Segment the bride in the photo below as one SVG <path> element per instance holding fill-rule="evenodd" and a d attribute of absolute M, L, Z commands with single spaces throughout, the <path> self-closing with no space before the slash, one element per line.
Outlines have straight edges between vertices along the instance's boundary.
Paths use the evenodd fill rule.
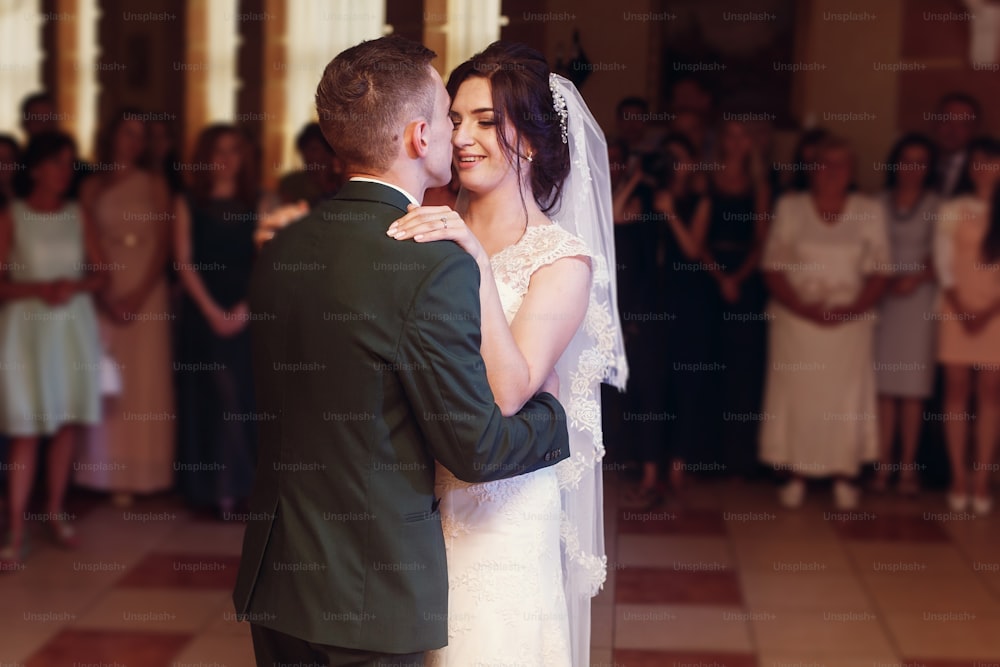
<path fill-rule="evenodd" d="M 441 506 L 449 579 L 449 645 L 428 654 L 428 665 L 464 667 L 482 662 L 546 666 L 590 665 L 590 602 L 607 576 L 603 537 L 600 384 L 604 379 L 622 388 L 627 373 L 615 300 L 611 197 L 607 152 L 603 135 L 579 94 L 569 81 L 550 72 L 543 55 L 525 45 L 496 42 L 453 71 L 447 86 L 452 99 L 454 161 L 461 187 L 455 209 L 439 206 L 414 207 L 386 231 L 399 241 L 456 241 L 477 260 L 481 271 L 482 349 L 490 385 L 504 415 L 515 414 L 555 370 L 560 381 L 559 397 L 567 411 L 572 458 L 554 467 L 491 483 L 467 485 L 438 465 L 436 485 Z"/>

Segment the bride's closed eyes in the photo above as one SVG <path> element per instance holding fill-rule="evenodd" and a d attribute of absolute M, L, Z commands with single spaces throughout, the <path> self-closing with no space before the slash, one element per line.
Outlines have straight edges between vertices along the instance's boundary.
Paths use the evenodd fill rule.
<path fill-rule="evenodd" d="M 492 109 L 478 109 L 473 111 L 473 114 L 489 114 L 481 117 L 477 120 L 477 124 L 482 128 L 486 128 L 495 126 L 495 120 L 492 115 Z M 451 121 L 453 125 L 453 130 L 457 130 L 462 121 L 461 115 L 454 111 L 450 113 Z"/>

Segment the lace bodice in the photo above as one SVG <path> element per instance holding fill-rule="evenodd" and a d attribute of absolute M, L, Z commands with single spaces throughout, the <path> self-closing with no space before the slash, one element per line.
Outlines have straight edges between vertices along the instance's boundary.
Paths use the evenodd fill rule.
<path fill-rule="evenodd" d="M 503 308 L 509 323 L 513 318 L 522 302 L 534 273 L 541 268 L 565 257 L 583 255 L 589 257 L 590 253 L 582 240 L 574 236 L 556 224 L 529 226 L 522 237 L 518 242 L 506 247 L 491 258 L 491 264 L 498 287 Z"/>

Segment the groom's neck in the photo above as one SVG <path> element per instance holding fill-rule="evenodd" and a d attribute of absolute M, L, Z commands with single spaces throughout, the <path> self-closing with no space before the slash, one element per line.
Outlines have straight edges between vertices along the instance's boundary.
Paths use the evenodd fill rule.
<path fill-rule="evenodd" d="M 351 170 L 347 175 L 348 179 L 355 177 L 375 179 L 395 186 L 404 190 L 415 198 L 418 202 L 422 202 L 426 188 L 426 182 L 410 173 L 404 173 L 399 170 L 391 169 L 385 172 L 377 173 L 373 171 L 357 170 Z"/>

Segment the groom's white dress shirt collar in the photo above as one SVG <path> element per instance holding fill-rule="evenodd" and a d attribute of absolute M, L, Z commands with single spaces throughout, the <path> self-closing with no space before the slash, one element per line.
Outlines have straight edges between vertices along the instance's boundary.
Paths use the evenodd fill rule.
<path fill-rule="evenodd" d="M 420 204 L 410 193 L 399 187 L 390 183 L 380 180 L 372 178 L 357 176 L 349 178 L 352 181 L 358 181 L 376 183 L 392 188 L 403 194 L 411 203 L 419 206 Z"/>

